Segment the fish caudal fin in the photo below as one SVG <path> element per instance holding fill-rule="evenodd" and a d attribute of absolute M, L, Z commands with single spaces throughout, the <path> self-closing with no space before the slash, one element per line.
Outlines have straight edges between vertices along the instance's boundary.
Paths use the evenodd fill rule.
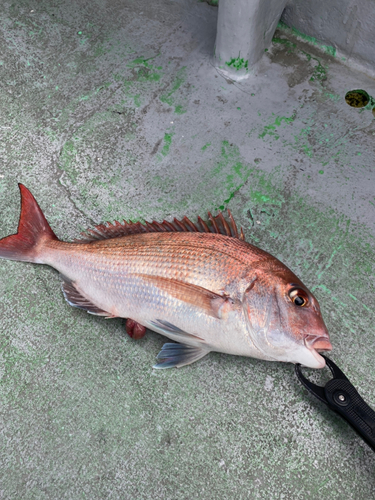
<path fill-rule="evenodd" d="M 6 237 L 0 240 L 0 258 L 19 261 L 42 263 L 40 259 L 40 255 L 43 243 L 49 240 L 56 240 L 58 239 L 50 227 L 35 199 L 29 190 L 24 185 L 19 184 L 21 196 L 21 211 L 17 234 Z"/>

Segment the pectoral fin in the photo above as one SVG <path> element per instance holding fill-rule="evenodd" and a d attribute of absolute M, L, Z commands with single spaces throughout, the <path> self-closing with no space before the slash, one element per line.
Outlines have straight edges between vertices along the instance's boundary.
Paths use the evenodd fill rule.
<path fill-rule="evenodd" d="M 160 332 L 160 333 L 168 335 L 172 335 L 178 337 L 179 342 L 185 338 L 190 340 L 196 340 L 200 342 L 205 342 L 202 338 L 193 334 L 188 333 L 184 331 L 178 327 L 165 320 L 158 319 L 154 321 L 150 321 L 150 328 Z"/>
<path fill-rule="evenodd" d="M 185 345 L 186 344 L 172 343 L 167 343 L 163 345 L 162 349 L 156 358 L 161 361 L 152 367 L 152 368 L 161 369 L 176 367 L 178 368 L 183 366 L 188 365 L 198 360 L 203 357 L 211 351 L 198 347 Z"/>
<path fill-rule="evenodd" d="M 174 298 L 203 310 L 207 314 L 213 317 L 221 319 L 228 311 L 235 302 L 230 298 L 216 293 L 199 286 L 193 284 L 170 278 L 143 274 L 137 274 L 146 281 L 150 282 L 160 290 L 167 293 Z"/>

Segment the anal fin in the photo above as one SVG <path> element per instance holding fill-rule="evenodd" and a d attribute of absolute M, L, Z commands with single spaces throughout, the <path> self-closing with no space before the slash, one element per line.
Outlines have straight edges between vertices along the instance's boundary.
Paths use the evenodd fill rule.
<path fill-rule="evenodd" d="M 62 285 L 62 289 L 64 297 L 70 306 L 85 310 L 89 313 L 94 315 L 103 316 L 110 318 L 115 317 L 108 312 L 101 309 L 94 304 L 83 296 L 77 289 L 73 281 L 63 275 L 60 274 L 61 279 L 63 280 Z"/>
<path fill-rule="evenodd" d="M 156 360 L 161 360 L 152 368 L 159 369 L 164 369 L 174 367 L 180 367 L 191 364 L 203 357 L 211 351 L 198 347 L 186 345 L 187 344 L 171 343 L 167 343 L 163 345 L 162 349 L 158 355 Z"/>

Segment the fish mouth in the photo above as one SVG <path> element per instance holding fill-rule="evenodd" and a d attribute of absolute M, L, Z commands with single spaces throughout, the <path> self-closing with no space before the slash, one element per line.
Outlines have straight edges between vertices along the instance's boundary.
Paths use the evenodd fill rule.
<path fill-rule="evenodd" d="M 328 336 L 321 336 L 319 337 L 311 335 L 306 337 L 305 341 L 305 345 L 309 350 L 314 357 L 317 364 L 314 368 L 324 368 L 326 364 L 325 360 L 319 353 L 321 352 L 332 351 L 332 346 Z"/>

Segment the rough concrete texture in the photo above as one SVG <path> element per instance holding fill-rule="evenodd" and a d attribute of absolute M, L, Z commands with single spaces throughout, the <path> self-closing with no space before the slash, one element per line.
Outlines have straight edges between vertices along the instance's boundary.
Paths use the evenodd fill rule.
<path fill-rule="evenodd" d="M 238 81 L 256 72 L 256 64 L 264 54 L 265 49 L 269 47 L 287 0 L 220 0 L 218 14 L 217 31 L 214 51 L 215 55 L 215 65 L 233 79 Z"/>
<path fill-rule="evenodd" d="M 210 63 L 214 44 L 217 9 L 196 1 L 48 2 L 40 1 L 3 2 L 1 13 L 0 237 L 15 232 L 19 213 L 18 180 L 32 190 L 59 238 L 72 239 L 88 226 L 116 218 L 159 220 L 174 216 L 194 216 L 229 207 L 251 241 L 275 255 L 291 267 L 317 295 L 334 345 L 332 356 L 373 408 L 375 404 L 374 257 L 375 216 L 374 118 L 370 110 L 351 109 L 343 98 L 349 89 L 362 88 L 374 97 L 375 81 L 340 65 L 340 61 L 282 32 L 277 32 L 271 49 L 266 54 L 258 77 L 237 85 L 221 77 Z M 177 370 L 156 371 L 151 368 L 165 339 L 149 331 L 142 341 L 133 341 L 125 334 L 123 321 L 97 318 L 72 308 L 63 299 L 57 273 L 49 267 L 0 260 L 1 367 L 0 418 L 0 498 L 9 499 L 258 499 L 371 499 L 375 493 L 374 454 L 344 421 L 310 397 L 296 380 L 293 366 L 213 353 L 193 365 Z"/>
<path fill-rule="evenodd" d="M 374 77 L 375 73 L 374 67 L 375 63 L 375 39 L 374 35 L 375 13 L 375 3 L 370 0 L 332 0 L 328 2 L 323 0 L 289 0 L 283 15 L 282 20 L 289 26 L 295 28 L 305 35 L 312 37 L 337 49 L 338 53 L 349 65 L 361 68 Z"/>

